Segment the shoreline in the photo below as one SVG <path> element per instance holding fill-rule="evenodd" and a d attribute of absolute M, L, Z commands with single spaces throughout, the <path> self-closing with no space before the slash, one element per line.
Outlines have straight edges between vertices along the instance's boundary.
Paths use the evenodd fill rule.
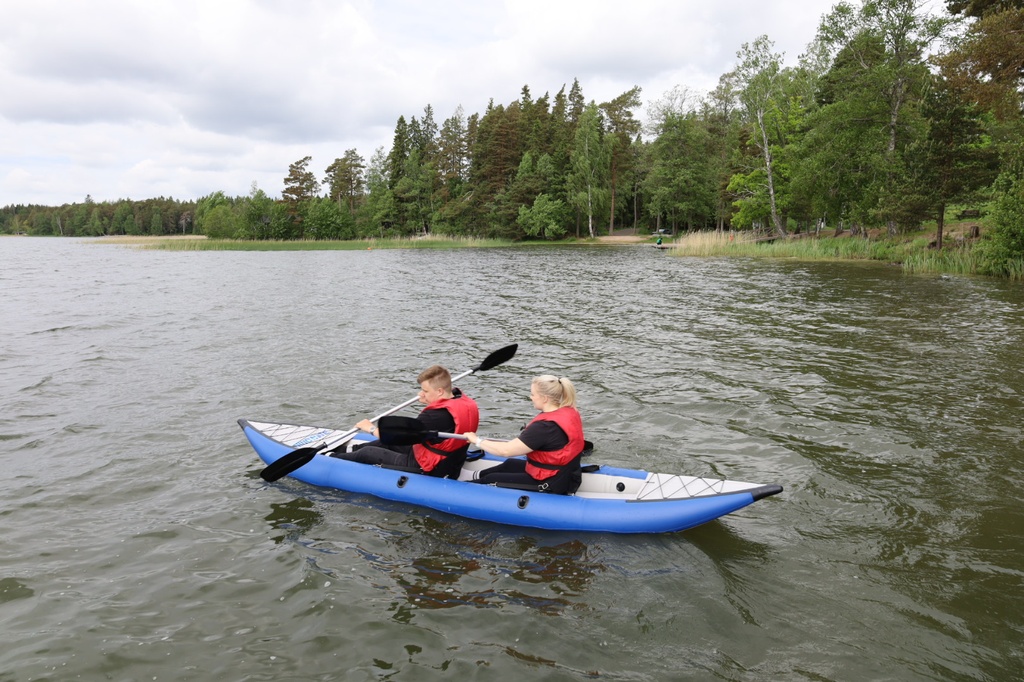
<path fill-rule="evenodd" d="M 659 251 L 676 257 L 751 258 L 782 259 L 800 261 L 872 262 L 899 267 L 906 274 L 976 275 L 1003 278 L 1002 274 L 989 272 L 982 250 L 975 247 L 979 242 L 977 222 L 954 223 L 946 225 L 942 251 L 935 248 L 936 231 L 933 226 L 891 238 L 873 231 L 866 235 L 801 233 L 781 238 L 754 238 L 749 232 L 697 232 L 665 237 Z M 111 235 L 96 237 L 73 237 L 97 244 L 116 245 L 132 248 L 183 251 L 293 251 L 411 249 L 434 249 L 580 246 L 653 246 L 656 236 L 641 234 L 614 234 L 560 241 L 522 241 L 457 237 L 426 237 L 322 241 L 307 240 L 289 241 L 210 240 L 203 235 Z M 1024 262 L 1007 271 L 1005 278 L 1014 281 L 1024 280 Z"/>

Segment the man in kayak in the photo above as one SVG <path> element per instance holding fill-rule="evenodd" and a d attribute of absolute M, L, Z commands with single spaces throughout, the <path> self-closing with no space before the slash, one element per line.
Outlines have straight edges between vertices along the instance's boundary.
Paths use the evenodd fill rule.
<path fill-rule="evenodd" d="M 473 432 L 465 433 L 469 441 L 489 453 L 502 457 L 511 458 L 491 468 L 478 472 L 474 480 L 486 484 L 560 494 L 573 494 L 581 482 L 580 460 L 584 446 L 584 437 L 581 418 L 576 407 L 576 391 L 569 379 L 546 374 L 534 378 L 531 384 L 531 402 L 540 412 L 515 439 L 508 441 L 481 439 Z"/>
<path fill-rule="evenodd" d="M 413 469 L 430 476 L 458 478 L 466 458 L 468 443 L 460 439 L 443 439 L 412 445 L 384 445 L 379 440 L 354 447 L 352 452 L 338 452 L 332 456 L 356 462 Z M 479 410 L 476 402 L 453 387 L 450 372 L 440 365 L 433 365 L 422 372 L 417 379 L 420 385 L 418 401 L 426 405 L 416 419 L 423 423 L 424 430 L 448 433 L 461 433 L 475 431 L 479 424 Z M 355 427 L 379 438 L 379 432 L 371 420 L 363 419 Z"/>

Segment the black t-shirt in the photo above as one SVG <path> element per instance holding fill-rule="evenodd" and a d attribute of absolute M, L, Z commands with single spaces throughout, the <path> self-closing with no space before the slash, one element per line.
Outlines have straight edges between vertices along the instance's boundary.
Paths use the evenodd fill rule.
<path fill-rule="evenodd" d="M 556 451 L 565 447 L 570 440 L 567 435 L 558 424 L 553 421 L 546 420 L 531 423 L 517 437 L 533 451 Z"/>
<path fill-rule="evenodd" d="M 454 433 L 456 426 L 454 418 L 450 412 L 445 408 L 438 409 L 423 409 L 416 418 L 423 424 L 425 430 L 449 433 Z M 460 398 L 463 394 L 457 388 L 452 391 L 455 398 Z M 431 440 L 430 442 L 440 442 L 440 440 Z"/>
<path fill-rule="evenodd" d="M 455 421 L 451 413 L 445 408 L 436 409 L 422 410 L 417 418 L 423 425 L 426 430 L 450 433 L 453 433 L 455 429 Z"/>

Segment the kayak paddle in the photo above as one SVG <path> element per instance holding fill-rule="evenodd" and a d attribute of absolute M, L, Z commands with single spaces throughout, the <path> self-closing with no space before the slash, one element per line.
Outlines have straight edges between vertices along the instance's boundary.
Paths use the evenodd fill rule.
<path fill-rule="evenodd" d="M 462 435 L 428 430 L 418 418 L 395 416 L 384 416 L 379 420 L 380 438 L 382 443 L 390 445 L 410 445 L 422 443 L 428 440 L 452 439 L 467 440 L 466 436 Z M 593 443 L 585 440 L 582 455 L 589 455 L 593 449 Z M 486 440 L 501 440 L 503 439 L 482 438 Z"/>
<path fill-rule="evenodd" d="M 378 425 L 380 432 L 380 441 L 386 445 L 410 445 L 419 444 L 429 440 L 453 439 L 468 440 L 465 435 L 428 430 L 417 418 L 397 416 L 384 416 L 379 421 Z"/>
<path fill-rule="evenodd" d="M 299 448 L 279 458 L 262 470 L 260 474 L 261 478 L 268 482 L 273 482 L 287 475 L 300 468 L 312 460 L 315 455 L 338 445 L 350 439 L 359 432 L 358 428 L 353 428 L 334 439 L 322 443 L 318 445 Z M 453 383 L 478 371 L 485 371 L 505 363 L 514 356 L 519 344 L 512 344 L 495 351 L 489 355 L 475 368 L 462 373 L 452 379 Z M 372 423 L 417 402 L 418 396 L 392 408 L 371 419 Z"/>

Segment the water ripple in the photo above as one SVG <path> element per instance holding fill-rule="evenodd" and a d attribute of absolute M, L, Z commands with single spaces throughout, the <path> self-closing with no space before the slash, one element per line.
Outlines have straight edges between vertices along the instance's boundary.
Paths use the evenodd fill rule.
<path fill-rule="evenodd" d="M 0 273 L 18 268 L 0 303 L 0 451 L 6 470 L 0 497 L 0 616 L 6 628 L 0 668 L 17 678 L 125 678 L 331 679 L 346 670 L 356 678 L 430 679 L 450 675 L 567 679 L 893 679 L 1011 679 L 1019 668 L 1022 495 L 1021 411 L 1024 296 L 1018 286 L 984 280 L 905 277 L 889 267 L 675 258 L 650 248 L 240 253 L 169 253 L 126 250 L 83 241 L 22 239 L 0 243 Z M 344 426 L 416 395 L 415 374 L 434 361 L 462 372 L 511 341 L 521 345 L 513 362 L 463 379 L 461 387 L 479 400 L 489 434 L 513 435 L 530 416 L 528 383 L 539 372 L 570 376 L 577 385 L 595 461 L 654 470 L 784 484 L 785 493 L 690 532 L 656 537 L 578 536 L 506 528 L 284 480 L 268 486 L 234 422 L 239 416 Z"/>

